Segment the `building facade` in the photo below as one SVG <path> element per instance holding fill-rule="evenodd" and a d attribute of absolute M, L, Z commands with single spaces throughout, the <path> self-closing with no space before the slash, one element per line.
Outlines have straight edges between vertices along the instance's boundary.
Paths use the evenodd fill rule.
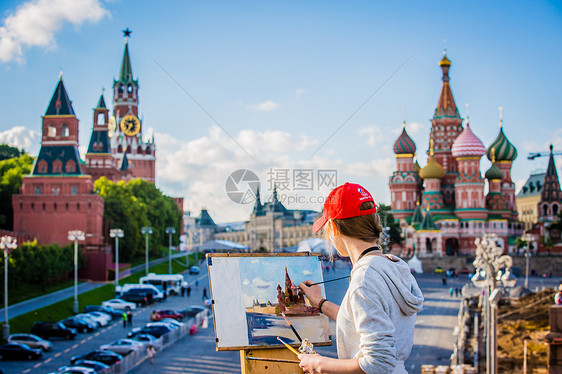
<path fill-rule="evenodd" d="M 452 63 L 445 54 L 440 63 L 443 83 L 437 107 L 431 120 L 430 142 L 426 167 L 420 168 L 415 157 L 417 147 L 404 128 L 393 148 L 396 158 L 396 168 L 389 181 L 393 214 L 400 222 L 404 237 L 404 254 L 416 253 L 421 256 L 437 256 L 475 253 L 474 239 L 486 232 L 494 232 L 498 235 L 501 247 L 513 250 L 515 237 L 521 235 L 523 227 L 519 221 L 515 198 L 515 186 L 511 179 L 511 168 L 518 152 L 503 133 L 503 121 L 500 120 L 500 133 L 494 142 L 486 149 L 478 137 L 474 134 L 467 118 L 464 126 L 451 90 L 449 72 Z M 493 164 L 482 177 L 480 169 L 480 160 L 485 154 Z M 484 193 L 486 181 L 488 185 L 488 194 Z"/>
<path fill-rule="evenodd" d="M 530 230 L 538 221 L 539 203 L 541 199 L 541 193 L 544 186 L 545 174 L 547 173 L 532 173 L 516 196 L 516 203 L 520 221 L 524 223 L 525 230 Z"/>

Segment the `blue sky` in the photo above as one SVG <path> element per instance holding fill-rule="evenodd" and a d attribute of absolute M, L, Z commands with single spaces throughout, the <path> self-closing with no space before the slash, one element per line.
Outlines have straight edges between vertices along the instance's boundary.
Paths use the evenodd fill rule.
<path fill-rule="evenodd" d="M 0 80 L 5 91 L 0 102 L 0 140 L 24 146 L 33 154 L 38 151 L 41 120 L 62 68 L 64 81 L 80 121 L 81 147 L 88 145 L 93 109 L 104 86 L 108 105 L 113 78 L 117 76 L 123 52 L 123 28 L 133 29 L 130 45 L 133 73 L 140 83 L 140 103 L 145 137 L 155 133 L 157 150 L 157 184 L 165 193 L 186 198 L 186 208 L 196 212 L 204 206 L 218 222 L 246 220 L 252 207 L 231 202 L 223 187 L 230 172 L 244 167 L 257 172 L 265 188 L 269 169 L 338 169 L 338 184 L 347 181 L 361 182 L 379 201 L 389 203 L 388 178 L 395 166 L 392 145 L 400 131 L 403 119 L 417 146 L 421 165 L 425 165 L 430 123 L 441 89 L 441 72 L 438 65 L 445 41 L 451 63 L 451 88 L 462 115 L 466 115 L 465 102 L 470 104 L 470 126 L 487 147 L 498 134 L 498 106 L 504 107 L 504 132 L 520 151 L 511 176 L 520 186 L 532 170 L 546 167 L 546 158 L 528 161 L 525 156 L 532 151 L 547 151 L 549 142 L 562 150 L 561 107 L 562 95 L 562 6 L 557 2 L 537 1 L 490 2 L 482 1 L 463 2 L 287 1 L 170 1 L 164 2 L 83 0 L 66 3 L 62 0 L 0 1 Z M 407 59 L 411 58 L 321 149 L 317 149 Z M 321 205 L 307 201 L 287 207 L 321 210 Z M 328 189 L 314 190 L 304 195 L 327 195 Z M 482 161 L 482 173 L 490 166 L 488 160 Z"/>

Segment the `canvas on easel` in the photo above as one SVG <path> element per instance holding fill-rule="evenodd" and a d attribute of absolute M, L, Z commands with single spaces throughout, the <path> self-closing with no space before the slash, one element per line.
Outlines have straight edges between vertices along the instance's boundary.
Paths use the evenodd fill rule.
<path fill-rule="evenodd" d="M 280 313 L 285 314 L 303 339 L 306 338 L 315 345 L 331 345 L 329 323 L 328 318 L 311 305 L 298 288 L 298 284 L 308 279 L 318 283 L 323 281 L 321 264 L 318 255 L 298 254 L 207 254 L 209 273 L 217 350 L 235 350 L 282 347 L 277 337 L 295 345 L 301 344 Z M 320 285 L 324 294 L 324 286 Z"/>

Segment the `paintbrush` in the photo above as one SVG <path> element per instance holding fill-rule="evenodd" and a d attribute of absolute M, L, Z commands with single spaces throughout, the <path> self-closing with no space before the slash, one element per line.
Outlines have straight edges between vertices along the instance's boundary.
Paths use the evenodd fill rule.
<path fill-rule="evenodd" d="M 276 338 L 290 350 L 295 354 L 298 356 L 300 353 L 295 349 L 284 341 L 279 337 Z"/>
<path fill-rule="evenodd" d="M 306 285 L 308 286 L 308 287 L 325 283 L 327 283 L 331 282 L 348 278 L 350 278 L 350 275 L 342 277 L 341 277 L 324 281 L 320 282 L 318 282 Z"/>
<path fill-rule="evenodd" d="M 292 330 L 299 341 L 300 342 L 302 343 L 302 339 L 294 327 L 291 323 L 287 318 L 285 314 L 283 313 L 281 313 L 281 314 Z"/>

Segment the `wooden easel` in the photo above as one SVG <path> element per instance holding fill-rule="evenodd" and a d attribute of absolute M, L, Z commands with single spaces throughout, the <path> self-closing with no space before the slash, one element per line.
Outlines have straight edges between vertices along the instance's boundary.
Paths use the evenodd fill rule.
<path fill-rule="evenodd" d="M 217 351 L 226 350 L 239 350 L 240 354 L 241 370 L 241 374 L 261 374 L 265 373 L 282 374 L 305 374 L 299 365 L 300 362 L 295 354 L 285 347 L 242 347 L 220 348 L 217 345 Z M 222 254 L 206 254 L 207 259 L 215 257 L 256 257 L 256 254 L 248 253 L 226 253 Z M 306 253 L 280 253 L 260 254 L 260 256 L 267 257 L 282 257 L 305 256 L 312 256 L 307 251 Z M 330 342 L 323 342 L 319 343 L 315 343 L 315 346 L 327 346 L 333 344 Z M 209 277 L 211 296 L 214 304 L 213 289 L 211 282 L 211 277 Z M 291 345 L 296 349 L 300 345 Z M 215 313 L 214 305 L 213 305 L 213 317 Z M 315 257 L 319 254 L 311 254 Z M 215 337 L 216 335 L 216 324 L 215 327 Z M 209 260 L 206 265 L 209 266 Z"/>
<path fill-rule="evenodd" d="M 299 366 L 299 361 L 295 354 L 286 348 L 273 348 L 271 349 L 256 349 L 240 350 L 241 374 L 260 374 L 265 373 L 288 374 L 304 374 L 303 370 Z"/>

